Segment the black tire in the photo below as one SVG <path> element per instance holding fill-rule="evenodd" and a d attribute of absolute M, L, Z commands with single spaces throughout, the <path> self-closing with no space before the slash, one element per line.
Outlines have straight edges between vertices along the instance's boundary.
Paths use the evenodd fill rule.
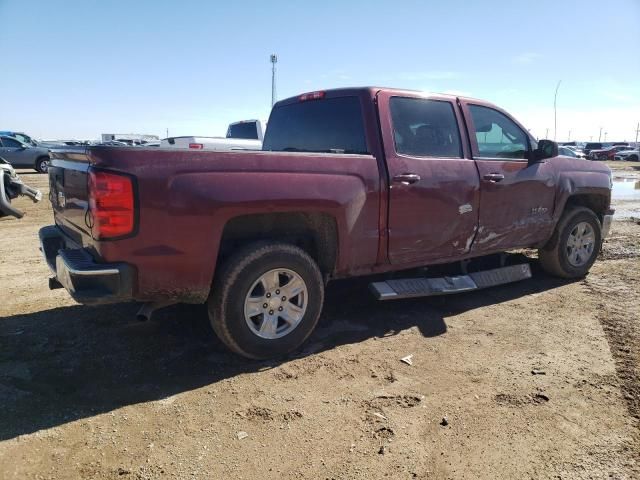
<path fill-rule="evenodd" d="M 580 278 L 586 275 L 598 256 L 602 242 L 600 220 L 592 210 L 582 207 L 569 207 L 565 211 L 559 221 L 553 235 L 545 247 L 539 250 L 539 260 L 542 267 L 548 274 L 563 278 Z M 592 227 L 595 238 L 592 252 L 584 264 L 577 266 L 570 263 L 567 249 L 569 236 L 576 226 L 585 221 Z"/>
<path fill-rule="evenodd" d="M 628 158 L 629 161 L 638 161 L 639 159 L 638 155 L 630 155 Z"/>
<path fill-rule="evenodd" d="M 211 325 L 222 342 L 232 351 L 247 358 L 259 360 L 280 357 L 298 348 L 310 335 L 318 322 L 324 299 L 324 284 L 320 270 L 312 258 L 303 250 L 293 245 L 281 243 L 255 243 L 239 250 L 232 255 L 217 272 L 207 304 Z M 277 269 L 287 269 L 299 275 L 307 288 L 306 309 L 299 323 L 287 334 L 279 338 L 265 339 L 254 332 L 245 318 L 245 301 L 256 281 L 269 271 Z"/>
<path fill-rule="evenodd" d="M 39 157 L 36 161 L 35 166 L 35 170 L 40 173 L 48 173 L 48 169 L 50 160 L 50 158 L 45 156 L 46 157 Z"/>

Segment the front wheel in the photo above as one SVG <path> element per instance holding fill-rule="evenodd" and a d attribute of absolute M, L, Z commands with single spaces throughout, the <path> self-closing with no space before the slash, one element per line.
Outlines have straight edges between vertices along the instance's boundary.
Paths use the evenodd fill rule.
<path fill-rule="evenodd" d="M 602 240 L 601 233 L 601 224 L 595 213 L 589 209 L 582 207 L 574 207 L 566 210 L 560 220 L 552 237 L 545 247 L 539 250 L 539 258 L 541 266 L 547 273 L 564 278 L 579 278 L 585 276 L 595 261 L 600 250 Z"/>
<path fill-rule="evenodd" d="M 240 250 L 227 260 L 217 274 L 208 302 L 209 317 L 214 331 L 228 348 L 245 357 L 253 359 L 264 359 L 282 356 L 299 347 L 313 331 L 318 321 L 324 298 L 324 283 L 318 266 L 306 252 L 293 245 L 278 243 L 274 244 L 254 244 Z"/>

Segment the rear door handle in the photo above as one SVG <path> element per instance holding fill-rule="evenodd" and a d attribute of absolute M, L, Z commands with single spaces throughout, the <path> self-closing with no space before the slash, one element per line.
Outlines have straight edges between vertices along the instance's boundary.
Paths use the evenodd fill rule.
<path fill-rule="evenodd" d="M 483 179 L 492 182 L 499 182 L 501 181 L 505 178 L 503 174 L 497 173 L 491 173 L 483 175 Z"/>
<path fill-rule="evenodd" d="M 407 185 L 413 184 L 418 182 L 422 179 L 421 178 L 418 174 L 410 173 L 402 173 L 404 174 L 400 174 L 393 177 L 393 181 Z"/>

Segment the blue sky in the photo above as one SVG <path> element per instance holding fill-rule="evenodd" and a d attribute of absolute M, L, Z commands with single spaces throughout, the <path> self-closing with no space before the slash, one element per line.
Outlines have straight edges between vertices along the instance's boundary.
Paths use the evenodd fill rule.
<path fill-rule="evenodd" d="M 318 89 L 358 85 L 376 85 L 465 94 L 490 100 L 511 112 L 538 137 L 553 136 L 553 93 L 558 80 L 563 80 L 558 95 L 558 140 L 572 139 L 597 140 L 601 126 L 608 140 L 633 140 L 636 123 L 640 120 L 640 0 L 554 0 L 418 1 L 234 1 L 0 0 L 0 47 L 4 54 L 0 70 L 0 128 L 24 131 L 40 138 L 97 138 L 100 133 L 127 132 L 180 135 L 221 135 L 232 120 L 268 117 L 271 95 L 269 53 L 278 53 L 278 98 Z"/>

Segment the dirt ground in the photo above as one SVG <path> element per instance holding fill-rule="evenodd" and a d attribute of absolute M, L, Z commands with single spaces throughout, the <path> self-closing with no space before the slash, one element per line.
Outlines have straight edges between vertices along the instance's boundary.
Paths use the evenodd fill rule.
<path fill-rule="evenodd" d="M 570 282 L 545 276 L 532 258 L 534 278 L 521 283 L 450 297 L 379 303 L 368 294 L 366 278 L 330 284 L 320 325 L 302 351 L 280 363 L 246 361 L 226 352 L 211 333 L 203 306 L 176 306 L 159 311 L 150 323 L 135 321 L 136 304 L 90 307 L 75 304 L 63 290 L 47 290 L 48 271 L 38 252 L 37 229 L 53 220 L 48 203 L 17 202 L 28 214 L 21 220 L 0 220 L 0 479 L 72 479 L 239 478 L 246 479 L 499 478 L 640 479 L 640 226 L 636 219 L 615 221 L 600 258 L 586 279 Z M 47 192 L 46 176 L 23 172 L 24 181 Z M 399 360 L 412 353 L 413 366 Z"/>

